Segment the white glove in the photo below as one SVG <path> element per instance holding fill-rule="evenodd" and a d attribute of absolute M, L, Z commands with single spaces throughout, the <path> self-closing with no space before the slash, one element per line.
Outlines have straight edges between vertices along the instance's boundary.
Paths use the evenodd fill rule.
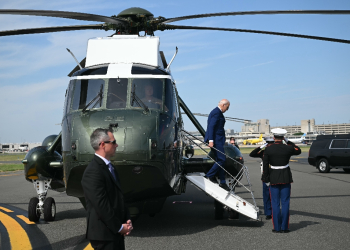
<path fill-rule="evenodd" d="M 285 142 L 288 143 L 288 139 L 284 137 Z"/>
<path fill-rule="evenodd" d="M 263 144 L 265 145 L 260 146 L 260 150 L 261 149 L 265 148 L 268 144 L 268 143 Z"/>
<path fill-rule="evenodd" d="M 268 188 L 270 185 L 270 183 L 265 183 Z"/>

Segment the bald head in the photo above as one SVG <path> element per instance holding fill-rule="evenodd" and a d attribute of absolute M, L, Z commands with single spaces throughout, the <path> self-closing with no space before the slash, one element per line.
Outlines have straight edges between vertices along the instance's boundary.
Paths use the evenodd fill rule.
<path fill-rule="evenodd" d="M 223 113 L 224 113 L 229 109 L 230 103 L 227 99 L 222 99 L 219 103 L 218 105 L 220 108 L 222 112 Z"/>

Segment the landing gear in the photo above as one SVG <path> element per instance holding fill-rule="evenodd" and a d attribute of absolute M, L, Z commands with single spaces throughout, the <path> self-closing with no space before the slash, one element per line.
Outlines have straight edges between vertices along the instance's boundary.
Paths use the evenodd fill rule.
<path fill-rule="evenodd" d="M 55 219 L 56 211 L 56 207 L 54 199 L 52 197 L 48 197 L 44 202 L 44 220 L 47 221 L 54 221 Z"/>
<path fill-rule="evenodd" d="M 44 216 L 44 220 L 47 221 L 54 221 L 55 219 L 56 211 L 56 207 L 54 199 L 50 197 L 46 198 L 47 192 L 50 187 L 51 179 L 47 180 L 33 180 L 34 188 L 35 188 L 37 192 L 38 198 L 36 197 L 31 198 L 31 199 L 28 206 L 28 216 L 29 220 L 35 222 L 39 221 L 41 215 L 43 214 Z"/>
<path fill-rule="evenodd" d="M 39 199 L 37 197 L 33 197 L 32 199 L 31 197 L 28 207 L 28 217 L 30 221 L 35 222 L 39 221 L 40 217 L 40 213 L 38 203 L 39 205 Z"/>

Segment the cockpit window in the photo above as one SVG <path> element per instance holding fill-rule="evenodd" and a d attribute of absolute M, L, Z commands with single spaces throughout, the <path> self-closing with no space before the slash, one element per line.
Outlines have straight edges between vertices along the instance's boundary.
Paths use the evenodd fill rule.
<path fill-rule="evenodd" d="M 108 88 L 107 101 L 106 108 L 109 109 L 113 109 L 126 108 L 127 93 L 128 79 L 122 78 L 111 78 L 113 79 L 109 79 Z"/>
<path fill-rule="evenodd" d="M 102 101 L 98 97 L 102 85 L 102 89 L 103 91 L 104 84 L 104 80 L 102 79 L 83 79 L 81 80 L 76 80 L 75 85 L 74 92 L 72 109 L 75 110 L 81 109 L 85 108 L 96 96 L 96 99 L 94 103 L 91 103 L 88 108 L 90 109 L 95 108 L 100 108 L 101 106 Z"/>
<path fill-rule="evenodd" d="M 176 117 L 175 112 L 175 99 L 173 87 L 172 83 L 170 79 L 166 79 L 165 86 L 165 110 L 164 110 L 166 114 L 167 114 L 171 117 L 174 118 Z"/>
<path fill-rule="evenodd" d="M 162 102 L 163 90 L 163 83 L 164 79 L 132 79 L 131 86 L 132 91 L 135 91 L 135 94 L 148 108 L 153 109 L 162 109 L 163 101 Z M 134 98 L 130 98 L 132 107 L 136 107 L 140 108 L 140 106 L 132 99 Z"/>

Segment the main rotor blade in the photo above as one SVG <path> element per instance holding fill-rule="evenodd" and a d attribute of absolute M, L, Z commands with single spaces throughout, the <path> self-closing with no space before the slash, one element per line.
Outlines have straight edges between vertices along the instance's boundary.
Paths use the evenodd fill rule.
<path fill-rule="evenodd" d="M 246 15 L 250 15 L 271 14 L 350 14 L 350 10 L 284 10 L 280 11 L 276 10 L 272 10 L 270 11 L 251 11 L 235 12 L 231 12 L 211 13 L 205 14 L 191 15 L 179 17 L 164 19 L 166 20 L 161 23 L 167 23 L 184 20 L 191 19 L 210 17 L 223 16 L 227 16 Z"/>
<path fill-rule="evenodd" d="M 110 23 L 115 24 L 120 24 L 124 25 L 128 23 L 127 22 L 123 20 L 117 18 L 98 15 L 92 14 L 83 13 L 75 12 L 60 11 L 44 10 L 24 10 L 6 9 L 2 9 L 4 10 L 0 10 L 0 14 L 26 15 L 37 16 L 55 17 L 79 20 L 90 21 L 97 21 Z"/>
<path fill-rule="evenodd" d="M 224 28 L 211 27 L 191 26 L 184 26 L 170 25 L 166 25 L 166 29 L 181 29 L 202 30 L 208 30 L 229 31 L 240 32 L 253 33 L 266 34 L 271 35 L 275 35 L 293 37 L 303 38 L 310 39 L 327 41 L 334 42 L 350 44 L 350 40 L 339 39 L 323 37 L 297 34 L 288 33 L 274 32 L 266 31 L 254 30 L 244 29 Z"/>
<path fill-rule="evenodd" d="M 48 27 L 38 28 L 22 29 L 16 30 L 0 31 L 0 36 L 20 35 L 27 34 L 50 33 L 48 32 L 72 31 L 77 30 L 102 29 L 104 29 L 104 24 L 93 24 L 91 25 L 84 25 L 68 26 Z"/>

